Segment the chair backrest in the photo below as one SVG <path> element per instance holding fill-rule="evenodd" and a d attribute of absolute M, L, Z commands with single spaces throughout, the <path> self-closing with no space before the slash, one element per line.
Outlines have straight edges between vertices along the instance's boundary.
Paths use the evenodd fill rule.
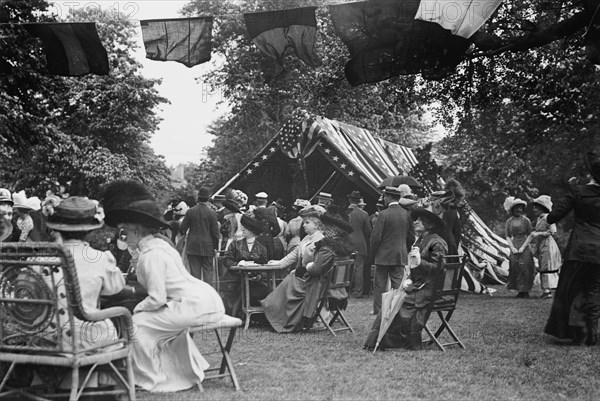
<path fill-rule="evenodd" d="M 463 274 L 465 261 L 466 259 L 464 255 L 445 255 L 438 262 L 439 272 L 433 294 L 434 308 L 436 303 L 442 303 L 445 307 L 449 307 L 452 303 L 456 304 L 461 289 L 461 285 Z"/>
<path fill-rule="evenodd" d="M 0 324 L 0 352 L 18 351 L 23 352 L 77 352 L 76 325 L 75 317 L 81 320 L 88 320 L 83 309 L 78 278 L 71 254 L 62 245 L 50 243 L 0 243 L 0 314 L 2 318 Z"/>
<path fill-rule="evenodd" d="M 355 263 L 354 259 L 344 259 L 342 260 L 336 260 L 332 269 L 329 281 L 329 289 L 342 288 L 349 288 L 351 281 L 351 274 Z"/>

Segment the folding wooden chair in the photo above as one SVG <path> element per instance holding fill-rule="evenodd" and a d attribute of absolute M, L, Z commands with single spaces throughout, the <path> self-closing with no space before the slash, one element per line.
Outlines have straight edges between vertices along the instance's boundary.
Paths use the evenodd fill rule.
<path fill-rule="evenodd" d="M 342 311 L 336 303 L 330 303 L 330 312 L 334 315 L 327 321 L 322 317 L 321 312 L 324 307 L 329 301 L 329 290 L 345 289 L 348 294 L 351 283 L 351 276 L 354 265 L 354 258 L 349 259 L 337 260 L 334 265 L 326 274 L 328 278 L 327 285 L 323 286 L 318 303 L 316 314 L 310 322 L 305 326 L 305 330 L 312 330 L 314 323 L 318 320 L 323 324 L 324 328 L 328 330 L 332 335 L 336 336 L 336 332 L 348 330 L 354 332 L 347 320 Z M 341 327 L 334 329 L 331 327 L 338 321 Z"/>
<path fill-rule="evenodd" d="M 71 376 L 71 391 L 61 396 L 69 396 L 69 401 L 75 401 L 82 396 L 126 394 L 130 400 L 135 400 L 135 387 L 131 357 L 130 343 L 133 339 L 131 316 L 126 308 L 114 307 L 96 311 L 86 311 L 83 307 L 78 278 L 72 256 L 62 245 L 46 243 L 2 243 L 0 247 L 0 363 L 5 366 L 0 375 L 0 398 L 8 398 L 44 400 L 60 396 L 58 386 L 66 373 Z M 116 338 L 103 340 L 83 348 L 79 342 L 77 329 L 93 322 L 102 321 L 109 318 L 115 323 Z M 93 372 L 101 370 L 111 375 L 117 385 L 108 387 L 86 388 Z M 16 373 L 19 369 L 18 365 L 27 365 L 23 370 L 31 375 L 19 385 L 12 383 L 23 378 Z M 32 385 L 34 371 L 44 383 L 40 386 Z M 86 374 L 80 384 L 80 373 Z"/>
<path fill-rule="evenodd" d="M 240 388 L 238 380 L 234 370 L 230 354 L 237 328 L 242 327 L 243 323 L 241 319 L 226 315 L 219 322 L 207 324 L 199 326 L 195 326 L 189 329 L 190 333 L 206 333 L 214 331 L 219 347 L 219 351 L 204 353 L 202 355 L 209 355 L 212 353 L 221 353 L 222 357 L 220 367 L 205 369 L 205 380 L 216 379 L 226 377 L 230 378 L 236 391 L 239 391 Z M 229 332 L 226 343 L 224 344 L 219 330 L 227 330 L 228 328 Z M 202 343 L 206 343 L 203 338 Z M 219 373 L 210 373 L 217 371 Z"/>
<path fill-rule="evenodd" d="M 434 334 L 426 324 L 425 330 L 431 339 L 423 343 L 428 344 L 435 343 L 444 352 L 446 347 L 456 345 L 464 349 L 465 347 L 449 324 L 451 318 L 455 309 L 461 289 L 461 284 L 464 266 L 466 260 L 465 256 L 453 255 L 448 255 L 439 260 L 440 271 L 434 287 L 432 300 L 427 312 L 426 321 L 427 323 L 432 312 L 436 312 L 441 322 Z M 444 331 L 447 331 L 454 341 L 443 343 L 440 341 L 440 337 Z"/>

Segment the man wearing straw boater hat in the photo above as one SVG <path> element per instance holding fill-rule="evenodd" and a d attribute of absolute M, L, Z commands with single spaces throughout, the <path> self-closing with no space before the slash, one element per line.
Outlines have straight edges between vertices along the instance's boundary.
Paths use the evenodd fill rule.
<path fill-rule="evenodd" d="M 396 288 L 400 286 L 404 270 L 403 266 L 407 264 L 407 238 L 409 234 L 411 224 L 408 212 L 398 204 L 402 194 L 398 188 L 389 186 L 384 189 L 384 198 L 387 208 L 380 213 L 372 232 L 370 242 L 372 251 L 374 255 L 374 264 L 376 265 L 374 281 L 374 286 L 373 314 L 377 314 L 381 308 L 382 294 L 386 289 L 387 280 L 390 279 L 392 288 Z"/>

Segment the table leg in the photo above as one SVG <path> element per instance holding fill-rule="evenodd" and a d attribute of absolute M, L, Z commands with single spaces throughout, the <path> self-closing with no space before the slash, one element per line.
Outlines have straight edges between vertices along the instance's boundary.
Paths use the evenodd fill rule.
<path fill-rule="evenodd" d="M 243 286 L 244 290 L 243 299 L 243 303 L 246 305 L 242 305 L 243 310 L 244 309 L 246 317 L 245 326 L 244 330 L 247 330 L 249 327 L 251 313 L 249 309 L 250 309 L 250 300 L 249 277 L 249 273 L 245 272 L 242 274 Z"/>
<path fill-rule="evenodd" d="M 273 291 L 275 290 L 277 285 L 276 276 L 276 271 L 274 270 L 270 271 L 271 275 Z"/>

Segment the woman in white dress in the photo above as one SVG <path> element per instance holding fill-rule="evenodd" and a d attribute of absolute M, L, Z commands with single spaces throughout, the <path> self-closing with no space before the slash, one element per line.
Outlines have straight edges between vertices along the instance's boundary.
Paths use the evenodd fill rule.
<path fill-rule="evenodd" d="M 135 337 L 133 344 L 133 365 L 136 384 L 146 390 L 154 392 L 169 392 L 187 389 L 200 384 L 204 378 L 204 372 L 209 366 L 195 345 L 188 330 L 192 326 L 218 322 L 223 318 L 225 310 L 219 295 L 210 285 L 193 277 L 185 268 L 178 252 L 164 240 L 155 236 L 159 229 L 167 225 L 154 198 L 141 184 L 130 180 L 119 180 L 108 185 L 104 193 L 104 202 L 107 224 L 121 228 L 127 237 L 127 244 L 139 252 L 137 269 L 138 281 L 148 292 L 148 296 L 135 307 L 133 318 Z"/>

